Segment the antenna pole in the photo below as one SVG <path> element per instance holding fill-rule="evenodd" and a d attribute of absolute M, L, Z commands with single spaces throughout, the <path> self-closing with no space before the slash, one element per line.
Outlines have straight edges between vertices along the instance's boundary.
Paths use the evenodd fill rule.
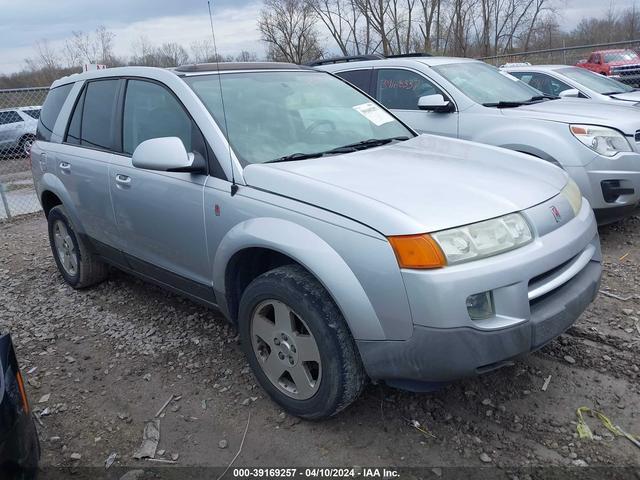
<path fill-rule="evenodd" d="M 238 190 L 238 186 L 235 181 L 234 167 L 230 143 L 228 126 L 226 114 L 226 110 L 223 95 L 223 88 L 221 79 L 219 63 L 220 59 L 218 55 L 212 15 L 211 5 L 211 1 L 207 0 L 210 23 L 211 31 L 213 42 L 214 51 L 216 67 L 216 71 L 218 79 L 220 92 L 223 117 L 225 133 L 227 137 L 228 149 L 231 171 L 232 180 L 231 191 L 231 196 L 234 196 Z"/>

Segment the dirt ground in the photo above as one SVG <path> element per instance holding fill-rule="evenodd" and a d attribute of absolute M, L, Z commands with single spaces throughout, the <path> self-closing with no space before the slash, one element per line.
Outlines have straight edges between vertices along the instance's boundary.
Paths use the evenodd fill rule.
<path fill-rule="evenodd" d="M 601 293 L 595 302 L 565 335 L 515 365 L 482 377 L 459 381 L 434 394 L 411 394 L 380 385 L 369 385 L 360 400 L 336 417 L 324 422 L 307 422 L 285 415 L 258 387 L 239 348 L 236 332 L 219 314 L 119 272 L 113 272 L 108 281 L 90 290 L 75 291 L 63 283 L 49 251 L 45 221 L 41 214 L 0 226 L 0 332 L 11 331 L 28 385 L 28 395 L 38 416 L 43 466 L 96 466 L 104 470 L 106 458 L 117 453 L 113 467 L 144 469 L 159 464 L 131 458 L 140 445 L 144 426 L 173 394 L 161 420 L 160 459 L 175 460 L 176 464 L 160 463 L 167 469 L 183 466 L 227 466 L 237 452 L 250 414 L 245 441 L 235 466 L 417 466 L 434 478 L 442 475 L 441 467 L 497 466 L 501 471 L 528 466 L 608 466 L 600 478 L 609 478 L 610 467 L 628 466 L 639 479 L 640 449 L 623 437 L 615 437 L 592 417 L 587 419 L 595 435 L 594 440 L 578 440 L 576 432 L 576 409 L 581 406 L 596 407 L 629 432 L 640 435 L 640 218 L 632 218 L 621 224 L 600 228 L 605 264 Z M 414 420 L 426 434 L 414 428 Z M 542 386 L 550 376 L 547 390 Z"/>

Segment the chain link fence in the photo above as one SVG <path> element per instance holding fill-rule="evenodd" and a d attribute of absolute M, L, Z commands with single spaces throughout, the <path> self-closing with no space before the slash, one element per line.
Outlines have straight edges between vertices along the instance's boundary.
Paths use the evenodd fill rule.
<path fill-rule="evenodd" d="M 597 73 L 608 76 L 635 87 L 640 87 L 640 40 L 627 41 L 575 46 L 569 46 L 524 52 L 504 54 L 479 58 L 488 63 L 499 66 L 511 63 L 529 63 L 533 65 L 553 64 L 572 65 L 581 65 Z M 614 50 L 611 52 L 602 52 L 608 50 Z M 597 53 L 593 57 L 591 53 Z"/>
<path fill-rule="evenodd" d="M 29 149 L 35 138 L 36 130 L 41 108 L 49 88 L 21 88 L 15 89 L 0 90 L 0 222 L 7 222 L 18 216 L 39 211 L 40 206 L 34 189 L 30 165 Z"/>

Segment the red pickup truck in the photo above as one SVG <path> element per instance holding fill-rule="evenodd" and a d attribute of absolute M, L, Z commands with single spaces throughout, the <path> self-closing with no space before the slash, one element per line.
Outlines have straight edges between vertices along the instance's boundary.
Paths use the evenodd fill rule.
<path fill-rule="evenodd" d="M 640 85 L 640 57 L 635 51 L 626 49 L 614 49 L 610 50 L 593 51 L 587 60 L 582 60 L 576 64 L 579 67 L 584 68 L 603 75 L 609 76 L 624 83 L 636 86 Z"/>

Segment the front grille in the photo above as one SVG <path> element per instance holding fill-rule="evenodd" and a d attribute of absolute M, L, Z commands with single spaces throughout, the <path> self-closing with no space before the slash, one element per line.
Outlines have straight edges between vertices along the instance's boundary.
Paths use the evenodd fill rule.
<path fill-rule="evenodd" d="M 636 73 L 640 73 L 640 65 L 636 64 L 632 64 L 634 65 L 626 65 L 618 66 L 614 67 L 611 69 L 612 73 L 620 73 L 627 74 Z"/>
<path fill-rule="evenodd" d="M 565 262 L 537 276 L 533 278 L 529 281 L 529 289 L 539 284 L 544 283 L 548 279 L 553 276 L 558 272 L 575 260 L 575 258 L 580 254 L 578 254 Z"/>

